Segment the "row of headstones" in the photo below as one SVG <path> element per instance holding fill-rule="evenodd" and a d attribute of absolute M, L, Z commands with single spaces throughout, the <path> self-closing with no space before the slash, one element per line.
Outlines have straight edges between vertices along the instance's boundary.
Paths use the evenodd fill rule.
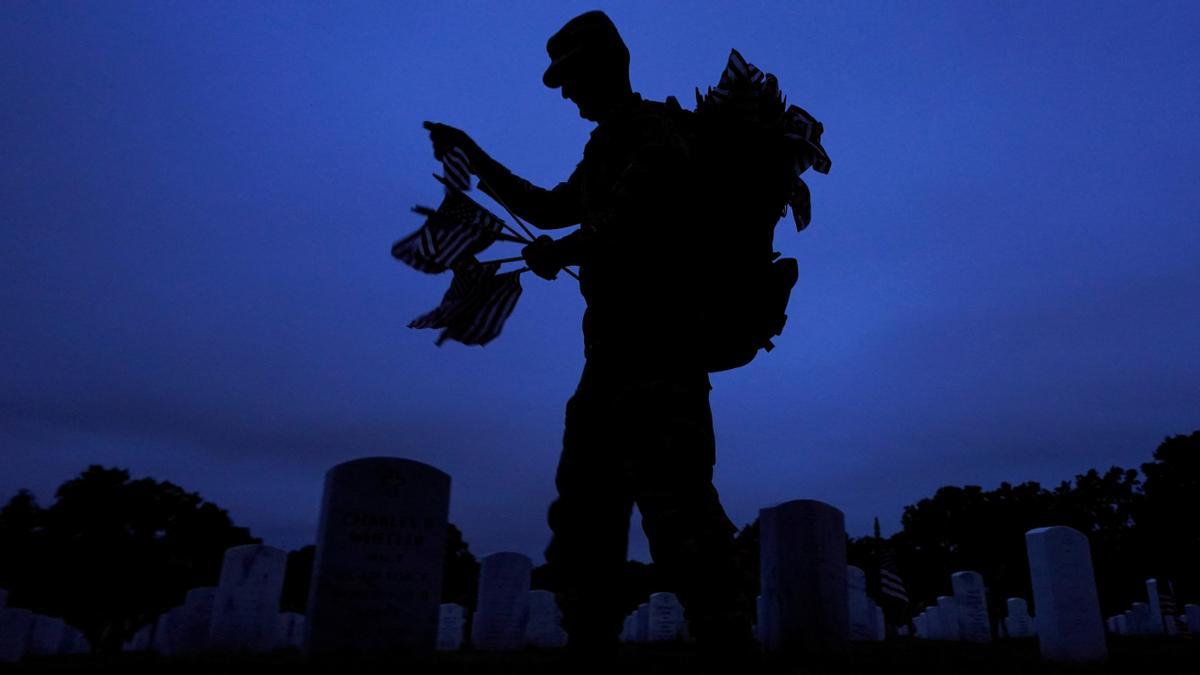
<path fill-rule="evenodd" d="M 190 655 L 202 652 L 268 652 L 279 648 L 300 647 L 303 634 L 304 615 L 279 611 L 287 560 L 286 551 L 266 545 L 244 545 L 230 548 L 225 552 L 218 586 L 189 589 L 182 605 L 170 609 L 139 630 L 124 646 L 126 651 L 150 651 L 169 656 Z"/>
<path fill-rule="evenodd" d="M 1108 632 L 1120 635 L 1176 635 L 1186 632 L 1192 635 L 1200 635 L 1200 605 L 1188 604 L 1184 606 L 1184 614 L 1173 615 L 1169 608 L 1163 607 L 1157 580 L 1152 578 L 1145 581 L 1148 603 L 1138 602 L 1132 603 L 1131 608 L 1123 613 L 1109 617 L 1105 621 Z"/>
<path fill-rule="evenodd" d="M 844 521 L 843 513 L 828 504 L 811 500 L 796 500 L 760 510 L 761 616 L 758 629 L 767 652 L 843 650 L 851 640 Z M 1095 661 L 1107 659 L 1104 625 L 1099 605 L 1087 537 L 1070 527 L 1035 528 L 1025 534 L 1035 604 L 1038 608 L 1037 630 L 1042 658 L 1058 661 Z M 972 598 L 966 607 L 956 608 L 957 625 L 966 625 L 970 635 L 990 634 L 982 580 L 976 573 L 960 573 L 958 583 L 964 597 Z M 934 615 L 927 608 L 926 633 L 940 631 L 942 604 L 949 611 L 953 598 L 947 596 Z"/>
<path fill-rule="evenodd" d="M 336 651 L 378 652 L 399 649 L 433 649 L 437 642 L 441 578 L 449 506 L 450 476 L 428 465 L 397 458 L 368 458 L 336 465 L 326 475 L 304 641 L 309 654 Z M 767 651 L 821 651 L 846 648 L 851 638 L 850 596 L 843 513 L 830 505 L 810 500 L 796 500 L 760 510 L 761 614 L 758 630 Z M 1052 660 L 1083 661 L 1104 659 L 1107 653 L 1087 538 L 1067 526 L 1029 530 L 1026 539 L 1042 655 Z M 519 554 L 499 553 L 482 560 L 479 605 L 472 630 L 473 642 L 478 649 L 515 649 L 523 645 L 528 603 L 530 561 Z M 230 644 L 246 639 L 246 631 L 227 637 L 216 630 L 216 615 L 223 608 L 214 606 L 213 640 Z M 261 605 L 257 621 L 232 622 L 259 631 L 268 630 Z M 231 597 L 230 610 L 240 616 L 240 597 Z"/>
<path fill-rule="evenodd" d="M 920 639 L 960 641 L 987 643 L 992 641 L 992 628 L 988 612 L 982 576 L 972 570 L 952 574 L 953 596 L 939 596 L 936 604 L 928 606 L 918 615 L 913 617 L 914 635 Z M 1035 618 L 1029 614 L 1027 602 L 1021 598 L 1008 598 L 1007 603 L 1007 615 L 1000 626 L 1000 636 L 1011 638 L 1029 638 L 1037 636 Z"/>
<path fill-rule="evenodd" d="M 625 618 L 620 638 L 621 642 L 632 643 L 667 642 L 690 639 L 682 605 L 675 594 L 668 592 L 657 592 L 650 595 L 647 602 L 641 604 L 629 615 Z"/>
<path fill-rule="evenodd" d="M 860 642 L 865 641 L 877 642 L 886 640 L 887 626 L 882 608 L 868 595 L 865 571 L 855 566 L 846 566 L 847 590 L 847 617 L 849 622 L 847 635 L 850 641 Z M 760 643 L 765 645 L 768 639 L 763 629 L 766 625 L 764 618 L 764 605 L 762 595 L 756 597 L 757 621 L 753 631 Z"/>
<path fill-rule="evenodd" d="M 90 646 L 83 633 L 60 618 L 37 614 L 27 609 L 7 607 L 7 591 L 0 588 L 0 663 L 14 663 L 29 655 L 47 656 L 85 653 L 90 651 Z"/>
<path fill-rule="evenodd" d="M 478 651 L 516 651 L 526 647 L 555 648 L 566 646 L 566 634 L 562 626 L 562 614 L 553 593 L 544 589 L 531 590 L 532 560 L 520 553 L 500 552 L 480 558 L 480 572 L 477 590 L 477 608 L 471 627 L 471 645 Z M 460 605 L 448 603 L 440 605 L 436 649 L 446 651 L 460 650 L 464 644 L 467 610 Z"/>

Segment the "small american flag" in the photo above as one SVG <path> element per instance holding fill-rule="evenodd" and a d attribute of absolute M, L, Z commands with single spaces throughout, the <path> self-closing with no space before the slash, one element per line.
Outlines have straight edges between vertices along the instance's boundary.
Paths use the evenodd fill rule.
<path fill-rule="evenodd" d="M 880 592 L 901 602 L 907 604 L 909 601 L 904 584 L 898 573 L 893 552 L 890 546 L 883 544 L 880 553 Z"/>
<path fill-rule="evenodd" d="M 500 219 L 459 190 L 448 188 L 443 200 L 435 212 L 419 208 L 415 210 L 428 216 L 426 223 L 414 233 L 394 244 L 392 248 L 392 256 L 419 270 L 428 273 L 441 273 L 454 266 L 460 261 L 481 251 L 500 238 L 504 224 Z"/>
<path fill-rule="evenodd" d="M 513 311 L 522 291 L 519 278 L 521 270 L 497 275 L 499 263 L 481 264 L 469 259 L 455 268 L 452 283 L 439 306 L 409 323 L 410 328 L 443 328 L 436 342 L 439 346 L 447 340 L 453 340 L 466 345 L 484 345 L 499 336 L 504 324 Z"/>
<path fill-rule="evenodd" d="M 453 147 L 443 155 L 442 160 L 445 179 L 449 186 L 464 191 L 469 190 L 471 186 L 471 173 L 469 161 L 464 151 L 458 147 Z"/>

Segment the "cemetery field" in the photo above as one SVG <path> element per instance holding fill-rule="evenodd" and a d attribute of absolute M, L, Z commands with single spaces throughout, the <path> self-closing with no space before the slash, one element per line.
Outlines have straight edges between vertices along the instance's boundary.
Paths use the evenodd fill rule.
<path fill-rule="evenodd" d="M 878 644 L 855 644 L 842 660 L 825 662 L 773 659 L 746 664 L 737 672 L 777 675 L 817 675 L 851 673 L 920 673 L 924 675 L 1012 675 L 1117 673 L 1164 675 L 1200 673 L 1200 641 L 1143 638 L 1109 639 L 1109 662 L 1101 665 L 1057 665 L 1040 660 L 1035 641 L 1006 641 L 983 646 L 960 643 L 900 639 Z M 190 659 L 173 659 L 142 653 L 102 656 L 80 655 L 29 659 L 19 665 L 0 666 L 0 673 L 75 673 L 90 672 L 220 674 L 235 672 L 253 672 L 259 675 L 294 673 L 405 673 L 436 673 L 471 675 L 497 675 L 520 672 L 535 675 L 578 672 L 563 662 L 561 654 L 554 651 L 529 651 L 514 653 L 437 653 L 415 660 L 307 662 L 294 652 L 238 657 L 209 656 Z M 690 645 L 625 645 L 610 672 L 619 674 L 670 675 L 705 672 L 698 656 Z"/>

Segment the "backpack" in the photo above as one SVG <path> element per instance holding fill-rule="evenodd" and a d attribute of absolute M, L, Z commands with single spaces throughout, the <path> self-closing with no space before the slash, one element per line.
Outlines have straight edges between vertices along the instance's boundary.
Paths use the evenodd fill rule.
<path fill-rule="evenodd" d="M 774 229 L 790 205 L 798 231 L 806 228 L 810 219 L 809 190 L 798 176 L 810 166 L 826 174 L 831 164 L 819 141 L 824 127 L 798 106 L 787 107 L 774 75 L 762 73 L 733 50 L 719 84 L 702 96 L 697 88 L 695 111 L 684 110 L 673 96 L 664 102 L 676 125 L 689 144 L 696 196 L 697 274 L 693 281 L 698 307 L 698 349 L 708 373 L 728 370 L 748 364 L 760 350 L 770 351 L 774 346 L 770 340 L 783 332 L 789 296 L 798 278 L 797 261 L 774 252 Z"/>

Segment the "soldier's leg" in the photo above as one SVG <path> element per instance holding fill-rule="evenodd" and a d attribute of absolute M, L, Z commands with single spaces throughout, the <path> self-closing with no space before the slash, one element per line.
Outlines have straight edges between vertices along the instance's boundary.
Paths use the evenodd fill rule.
<path fill-rule="evenodd" d="M 604 398 L 580 389 L 568 404 L 562 454 L 556 476 L 557 498 L 550 507 L 548 518 L 553 537 L 544 554 L 558 591 L 570 648 L 577 651 L 613 651 L 617 645 L 623 621 L 621 585 L 628 545 L 628 532 L 633 500 L 626 479 L 626 469 L 611 441 L 613 420 Z"/>
<path fill-rule="evenodd" d="M 742 589 L 742 572 L 737 563 L 734 542 L 735 527 L 724 511 L 712 481 L 715 445 L 707 390 L 668 388 L 650 395 L 639 407 L 646 413 L 639 422 L 643 428 L 636 455 L 639 459 L 634 469 L 634 490 L 653 558 L 666 577 L 675 580 L 691 631 L 700 646 L 720 655 L 752 648 L 750 601 Z"/>

